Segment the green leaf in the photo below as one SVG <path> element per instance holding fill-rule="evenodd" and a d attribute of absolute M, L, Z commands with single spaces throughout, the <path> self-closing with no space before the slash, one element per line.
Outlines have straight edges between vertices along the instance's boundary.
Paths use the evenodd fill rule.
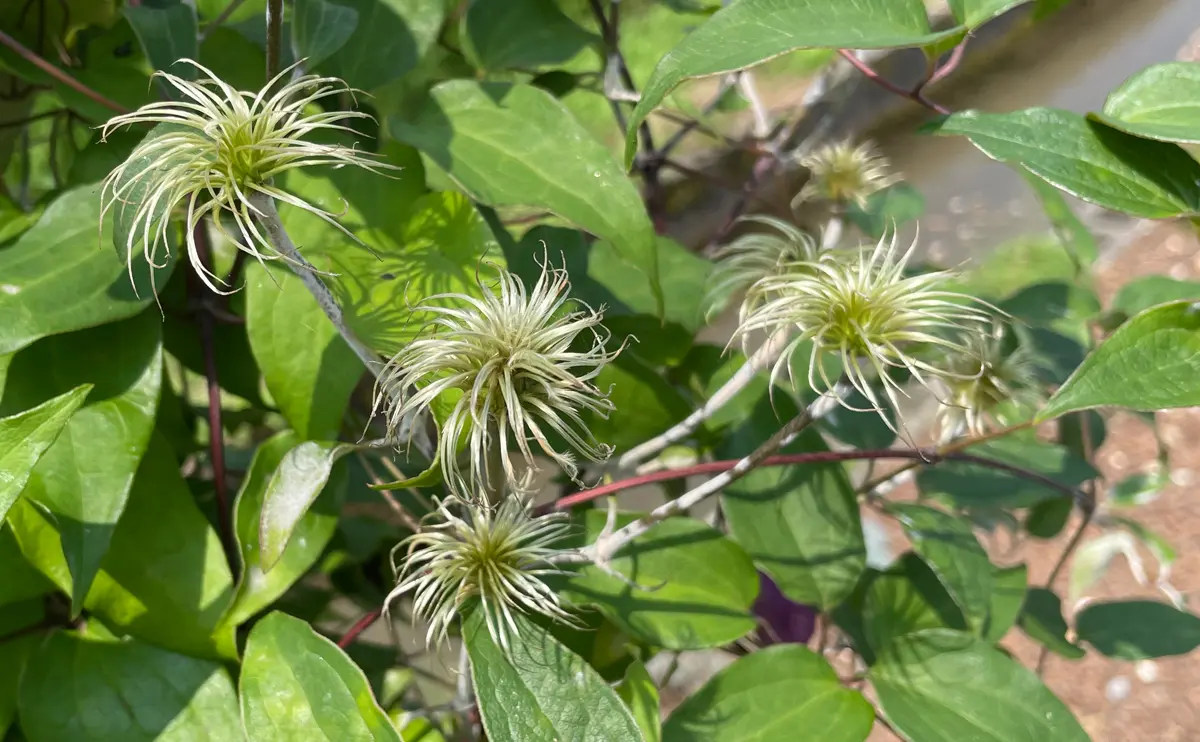
<path fill-rule="evenodd" d="M 662 729 L 659 694 L 657 687 L 642 662 L 634 660 L 627 668 L 623 680 L 616 688 L 617 693 L 629 708 L 646 742 L 662 742 Z"/>
<path fill-rule="evenodd" d="M 38 599 L 56 589 L 54 585 L 24 557 L 14 536 L 12 527 L 0 529 L 0 564 L 4 565 L 5 580 L 0 581 L 0 607 L 33 599 Z"/>
<path fill-rule="evenodd" d="M 510 651 L 506 654 L 490 636 L 481 612 L 476 610 L 464 618 L 463 631 L 464 642 L 470 657 L 471 673 L 487 738 L 492 742 L 529 742 L 533 740 L 555 740 L 559 742 L 642 742 L 643 738 L 630 712 L 617 695 L 584 660 L 556 641 L 549 633 L 520 613 L 513 615 L 517 625 L 510 640 Z"/>
<path fill-rule="evenodd" d="M 236 657 L 232 629 L 221 621 L 233 594 L 233 582 L 218 535 L 200 511 L 178 471 L 178 465 L 164 440 L 155 436 L 139 468 L 125 511 L 112 534 L 112 542 L 82 606 L 132 636 L 190 655 L 228 659 Z M 71 593 L 71 574 L 58 542 L 62 519 L 57 523 L 41 509 L 23 500 L 10 513 L 11 526 L 23 553 L 64 592 Z"/>
<path fill-rule="evenodd" d="M 1068 111 L 1046 108 L 1034 108 L 1010 113 L 992 114 L 970 111 L 954 114 L 931 125 L 932 132 L 941 135 L 965 135 L 987 156 L 1009 164 L 1022 166 L 1034 175 L 1079 198 L 1109 208 L 1145 218 L 1169 218 L 1196 213 L 1200 208 L 1200 164 L 1177 145 L 1140 139 Z"/>
<path fill-rule="evenodd" d="M 1079 218 L 1058 189 L 1022 168 L 1021 173 L 1034 191 L 1042 204 L 1043 209 L 1063 247 L 1067 250 L 1076 264 L 1078 273 L 1091 267 L 1099 257 L 1099 249 L 1095 238 Z"/>
<path fill-rule="evenodd" d="M 93 388 L 91 384 L 83 384 L 34 408 L 10 417 L 0 419 L 0 523 L 25 486 L 34 467 L 43 454 L 57 438 L 69 420 Z"/>
<path fill-rule="evenodd" d="M 740 70 L 800 48 L 840 48 L 863 49 L 922 46 L 954 33 L 957 29 L 938 33 L 932 32 L 923 0 L 856 0 L 852 2 L 831 2 L 827 0 L 742 0 L 725 6 L 692 32 L 662 58 L 644 87 L 628 126 L 625 160 L 626 168 L 632 165 L 637 147 L 637 128 L 673 88 L 686 79 L 713 75 Z"/>
<path fill-rule="evenodd" d="M 915 634 L 896 644 L 868 673 L 887 718 L 905 739 L 986 742 L 1023 742 L 1027 740 L 1053 740 L 1057 742 L 1089 742 L 1089 738 L 1067 707 L 1030 671 L 984 641 L 961 633 L 938 628 Z"/>
<path fill-rule="evenodd" d="M 1078 637 L 1106 656 L 1131 661 L 1188 654 L 1200 645 L 1200 617 L 1160 602 L 1141 600 L 1122 602 L 1090 602 L 1076 618 L 1076 626 Z"/>
<path fill-rule="evenodd" d="M 217 663 L 177 654 L 135 641 L 100 641 L 61 632 L 53 634 L 29 656 L 20 689 L 20 727 L 30 742 L 112 742 L 131 742 L 223 740 L 241 740 L 242 733 L 234 687 L 225 669 Z"/>
<path fill-rule="evenodd" d="M 921 192 L 908 183 L 900 182 L 871 195 L 863 207 L 852 201 L 846 211 L 846 218 L 868 236 L 878 239 L 891 230 L 919 218 L 925 212 L 926 202 Z"/>
<path fill-rule="evenodd" d="M 600 41 L 596 36 L 586 31 L 564 14 L 553 0 L 507 0 L 501 3 L 490 0 L 473 0 L 463 16 L 459 34 L 466 54 L 472 63 L 483 70 L 496 71 L 511 68 L 533 69 L 566 63 L 587 47 Z"/>
<path fill-rule="evenodd" d="M 280 560 L 306 514 L 328 482 L 335 464 L 340 458 L 355 449 L 353 445 L 330 442 L 305 441 L 287 451 L 267 482 L 262 504 L 258 538 L 259 544 L 259 562 L 263 572 L 270 572 Z"/>
<path fill-rule="evenodd" d="M 316 563 L 335 532 L 346 487 L 344 468 L 338 466 L 321 493 L 300 519 L 279 560 L 270 571 L 264 571 L 260 559 L 259 527 L 268 483 L 288 452 L 295 447 L 298 438 L 292 431 L 284 431 L 261 443 L 255 454 L 234 504 L 234 530 L 242 565 L 236 593 L 227 613 L 226 622 L 232 625 L 239 625 L 275 601 Z"/>
<path fill-rule="evenodd" d="M 86 383 L 95 384 L 87 405 L 77 411 L 53 445 L 46 450 L 29 479 L 24 495 L 54 513 L 71 577 L 65 589 L 72 597 L 72 613 L 77 615 L 112 538 L 113 529 L 124 510 L 138 464 L 150 440 L 161 384 L 160 318 L 154 313 L 145 313 L 130 320 L 45 339 L 20 352 L 13 361 L 0 411 L 28 408 Z"/>
<path fill-rule="evenodd" d="M 283 218 L 290 234 L 297 225 L 301 230 L 314 229 L 313 238 L 300 243 L 321 255 L 309 256 L 320 264 L 324 260 L 337 276 L 327 280 L 345 314 L 348 325 L 368 346 L 390 356 L 420 334 L 432 314 L 412 310 L 423 298 L 438 294 L 459 293 L 477 297 L 485 286 L 493 286 L 504 261 L 494 248 L 492 234 L 469 199 L 455 192 L 425 194 L 403 208 L 392 207 L 393 214 L 385 221 L 374 220 L 371 208 L 355 219 L 342 219 L 372 250 L 351 243 L 344 235 L 322 223 L 314 224 L 315 218 L 293 213 L 298 219 Z M 345 191 L 326 188 L 325 204 L 335 209 Z M 324 181 L 292 179 L 288 183 L 299 182 L 312 192 Z M 388 191 L 399 196 L 402 190 Z"/>
<path fill-rule="evenodd" d="M 152 278 L 144 260 L 135 256 L 132 286 L 127 269 L 109 251 L 96 249 L 98 244 L 108 244 L 112 221 L 107 219 L 98 238 L 97 233 L 101 206 L 95 185 L 87 185 L 67 191 L 53 201 L 35 226 L 26 232 L 12 245 L 0 251 L 0 354 L 11 353 L 43 337 L 99 325 L 129 317 L 141 311 L 153 298 L 152 285 L 165 285 L 170 268 L 162 269 Z"/>
<path fill-rule="evenodd" d="M 719 672 L 701 688 L 689 697 L 672 713 L 663 726 L 663 742 L 793 742 L 801 729 L 805 737 L 830 742 L 863 742 L 874 724 L 874 708 L 859 692 L 843 687 L 835 672 L 821 656 L 801 645 L 775 645 L 741 658 Z"/>
<path fill-rule="evenodd" d="M 443 476 L 440 458 L 434 460 L 428 467 L 412 477 L 380 484 L 370 484 L 370 489 L 378 491 L 393 491 L 397 490 L 432 487 L 442 483 Z"/>
<path fill-rule="evenodd" d="M 992 468 L 957 462 L 946 462 L 920 470 L 917 476 L 917 484 L 923 495 L 946 501 L 956 507 L 994 509 L 1029 507 L 1048 499 L 1063 497 L 1062 491 Z M 1046 443 L 1031 436 L 1013 435 L 996 441 L 969 447 L 966 452 L 991 458 L 1007 464 L 1029 469 L 1069 487 L 1076 487 L 1099 475 L 1092 466 L 1062 446 Z"/>
<path fill-rule="evenodd" d="M 1051 539 L 1057 536 L 1065 526 L 1074 508 L 1074 499 L 1070 497 L 1061 497 L 1044 500 L 1031 507 L 1027 515 L 1024 524 L 1026 532 L 1038 539 Z"/>
<path fill-rule="evenodd" d="M 987 619 L 992 593 L 992 568 L 986 552 L 976 538 L 968 521 L 940 510 L 922 505 L 899 503 L 890 503 L 885 507 L 901 524 L 914 549 L 930 567 L 961 609 L 971 626 L 979 629 Z"/>
<path fill-rule="evenodd" d="M 310 67 L 315 67 L 345 45 L 357 28 L 359 16 L 354 7 L 324 0 L 296 0 L 291 28 L 293 47 L 297 56 L 305 60 Z"/>
<path fill-rule="evenodd" d="M 341 46 L 316 67 L 321 73 L 340 78 L 355 88 L 369 92 L 398 79 L 412 71 L 436 39 L 445 15 L 445 3 L 441 0 L 325 0 L 329 4 L 356 11 L 358 19 L 357 26 Z"/>
<path fill-rule="evenodd" d="M 825 610 L 834 607 L 850 594 L 866 566 L 866 553 L 859 511 L 853 488 L 841 464 L 760 468 L 722 491 L 722 505 L 729 523 L 730 534 L 771 577 L 789 599 Z"/>
<path fill-rule="evenodd" d="M 195 79 L 196 69 L 188 64 L 174 65 L 180 59 L 196 60 L 199 56 L 198 37 L 198 24 L 195 7 L 181 0 L 144 0 L 136 5 L 127 5 L 121 9 L 137 36 L 152 67 L 158 70 L 169 70 L 172 74 L 187 79 Z M 170 88 L 171 93 L 177 93 L 174 88 Z"/>
<path fill-rule="evenodd" d="M 1159 304 L 1183 300 L 1200 300 L 1200 282 L 1180 280 L 1160 275 L 1150 275 L 1135 279 L 1123 285 L 1113 299 L 1111 308 L 1128 316 L 1132 316 Z"/>
<path fill-rule="evenodd" d="M 41 637 L 33 635 L 4 641 L 0 645 L 0 735 L 6 735 L 16 718 L 18 697 L 19 681 L 27 659 L 36 645 L 40 643 Z"/>
<path fill-rule="evenodd" d="M 1019 5 L 1030 0 L 949 0 L 949 5 L 956 19 L 966 27 L 973 29 Z"/>
<path fill-rule="evenodd" d="M 603 145 L 594 140 L 559 101 L 542 89 L 522 84 L 478 83 L 467 80 L 454 80 L 435 85 L 425 106 L 411 123 L 396 119 L 391 120 L 392 135 L 420 149 L 474 199 L 491 206 L 519 205 L 543 208 L 612 243 L 629 262 L 647 276 L 658 301 L 662 301 L 657 258 L 657 238 L 638 191 Z"/>
<path fill-rule="evenodd" d="M 246 272 L 246 330 L 254 356 L 258 363 L 269 391 L 284 416 L 302 439 L 318 440 L 334 438 L 340 429 L 343 415 L 353 389 L 363 374 L 363 366 L 321 309 L 313 296 L 292 273 L 282 270 L 272 270 L 259 265 L 250 265 Z"/>
<path fill-rule="evenodd" d="M 589 428 L 596 439 L 619 450 L 626 450 L 669 428 L 686 417 L 690 410 L 687 400 L 650 365 L 631 355 L 604 367 L 594 381 L 598 388 L 609 392 L 609 398 L 619 412 L 606 418 L 594 414 L 589 421 Z"/>
<path fill-rule="evenodd" d="M 1140 71 L 1126 81 L 1108 97 L 1102 112 L 1095 117 L 1111 126 L 1136 136 L 1168 142 L 1200 143 L 1200 62 L 1168 62 L 1149 67 Z"/>
<path fill-rule="evenodd" d="M 1200 405 L 1200 384 L 1195 383 L 1200 369 L 1200 305 L 1186 301 L 1163 304 L 1140 313 L 1121 326 L 1093 352 L 1057 391 L 1038 415 L 1039 420 L 1047 420 L 1071 412 L 1103 406 L 1113 406 L 1145 411 Z"/>
<path fill-rule="evenodd" d="M 1023 632 L 1031 638 L 1055 653 L 1068 659 L 1082 658 L 1086 652 L 1067 638 L 1069 629 L 1062 613 L 1061 601 L 1057 595 L 1050 590 L 1043 588 L 1033 588 L 1028 591 L 1018 622 Z"/>
<path fill-rule="evenodd" d="M 305 622 L 276 611 L 259 621 L 251 631 L 245 649 L 240 682 L 240 702 L 247 739 L 251 742 L 291 742 L 295 740 L 341 742 L 404 742 L 376 701 L 364 674 L 335 644 L 317 633 Z"/>
<path fill-rule="evenodd" d="M 210 69 L 219 78 L 238 90 L 257 90 L 264 84 L 265 57 L 264 49 L 226 24 L 216 28 L 207 27 L 200 48 L 200 62 Z M 243 8 L 252 3 L 243 3 L 239 8 Z"/>
<path fill-rule="evenodd" d="M 587 566 L 565 587 L 577 603 L 595 605 L 630 635 L 652 645 L 668 649 L 692 649 L 724 645 L 744 636 L 758 625 L 750 612 L 758 590 L 758 577 L 750 559 L 737 545 L 701 522 L 688 518 L 669 518 L 623 548 L 612 561 L 612 568 L 646 590 L 634 588 L 594 566 Z M 604 512 L 594 510 L 586 512 L 586 542 L 591 543 L 600 533 L 606 520 Z M 618 527 L 634 520 L 635 516 L 627 513 L 617 519 Z"/>
<path fill-rule="evenodd" d="M 992 643 L 998 643 L 1016 622 L 1024 602 L 1027 590 L 1027 568 L 1023 563 L 1010 567 L 993 567 L 992 592 L 987 623 L 982 635 L 984 639 Z"/>
<path fill-rule="evenodd" d="M 226 20 L 226 24 L 238 24 L 256 17 L 262 17 L 265 11 L 267 0 L 249 0 L 236 7 Z M 214 20 L 224 12 L 229 5 L 229 0 L 196 0 L 196 5 L 200 14 L 210 22 Z"/>
<path fill-rule="evenodd" d="M 1113 507 L 1134 507 L 1152 502 L 1158 498 L 1162 489 L 1170 483 L 1169 470 L 1161 460 L 1151 471 L 1132 474 L 1113 485 L 1107 497 L 1108 504 Z"/>

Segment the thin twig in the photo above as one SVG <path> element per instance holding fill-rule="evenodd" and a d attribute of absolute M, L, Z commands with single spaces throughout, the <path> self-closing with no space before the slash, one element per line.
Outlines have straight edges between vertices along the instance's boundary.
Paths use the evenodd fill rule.
<path fill-rule="evenodd" d="M 194 314 L 198 326 L 201 342 L 207 388 L 210 462 L 213 470 L 213 479 L 220 536 L 230 565 L 236 569 L 237 563 L 237 550 L 234 539 L 225 463 L 219 375 L 216 360 L 216 346 L 214 334 L 214 318 L 210 313 L 201 311 Z M 212 258 L 206 222 L 201 219 L 193 229 L 193 236 L 201 266 L 208 270 Z M 205 287 L 194 272 L 188 272 L 189 287 L 194 299 L 201 302 L 209 300 Z"/>
<path fill-rule="evenodd" d="M 60 108 L 28 116 L 24 118 L 11 121 L 0 122 L 0 129 L 22 126 L 47 118 L 53 117 L 65 112 L 68 109 Z"/>
<path fill-rule="evenodd" d="M 337 643 L 339 648 L 345 649 L 357 639 L 362 633 L 376 622 L 382 616 L 382 609 L 376 609 L 367 613 L 351 626 Z"/>
<path fill-rule="evenodd" d="M 23 58 L 60 82 L 101 105 L 117 113 L 126 113 L 130 110 L 122 105 L 113 101 L 78 81 L 41 57 L 4 32 L 0 30 L 0 43 L 11 49 Z"/>
<path fill-rule="evenodd" d="M 967 36 L 955 47 L 947 61 L 939 67 L 924 81 L 917 86 L 912 92 L 916 95 L 921 95 L 926 87 L 935 84 L 945 78 L 955 70 L 961 63 L 965 55 L 965 50 L 970 37 Z"/>
<path fill-rule="evenodd" d="M 875 84 L 901 97 L 908 99 L 942 115 L 948 115 L 952 112 L 941 105 L 927 99 L 917 90 L 907 90 L 889 81 L 847 49 L 839 49 L 838 53 Z"/>
<path fill-rule="evenodd" d="M 409 530 L 415 533 L 421 530 L 420 522 L 387 490 L 375 490 L 382 496 L 394 513 Z M 372 482 L 377 485 L 383 484 L 384 480 L 376 474 L 367 457 L 360 450 L 356 454 Z"/>
<path fill-rule="evenodd" d="M 849 383 L 840 381 L 835 387 L 808 406 L 750 454 L 734 463 L 717 476 L 657 508 L 646 515 L 613 532 L 602 534 L 594 543 L 575 554 L 565 555 L 563 561 L 587 560 L 602 567 L 624 546 L 663 520 L 691 509 L 707 498 L 743 477 L 792 441 L 813 422 L 828 413 L 849 390 Z"/>
<path fill-rule="evenodd" d="M 784 332 L 772 336 L 735 372 L 733 376 L 700 407 L 682 421 L 660 435 L 634 447 L 622 455 L 617 462 L 617 469 L 629 469 L 669 446 L 689 436 L 756 378 L 758 373 L 770 365 L 788 342 L 788 333 Z"/>
<path fill-rule="evenodd" d="M 281 68 L 283 37 L 282 29 L 283 15 L 283 0 L 267 0 L 266 13 L 266 80 L 270 81 L 280 72 Z"/>
<path fill-rule="evenodd" d="M 246 0 L 232 0 L 216 18 L 205 26 L 199 37 L 200 42 L 205 41 L 210 34 L 225 23 L 229 18 Z"/>

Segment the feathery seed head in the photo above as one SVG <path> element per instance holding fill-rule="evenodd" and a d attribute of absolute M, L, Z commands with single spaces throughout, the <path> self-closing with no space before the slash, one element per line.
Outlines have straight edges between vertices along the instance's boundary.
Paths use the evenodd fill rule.
<path fill-rule="evenodd" d="M 871 195 L 897 182 L 899 178 L 891 172 L 890 165 L 886 158 L 877 154 L 872 143 L 863 143 L 856 146 L 848 140 L 823 147 L 797 158 L 798 163 L 810 171 L 809 179 L 795 200 L 820 199 L 843 205 L 853 202 L 863 207 Z"/>
<path fill-rule="evenodd" d="M 1039 364 L 1036 356 L 1028 347 L 1021 345 L 1007 353 L 1005 326 L 996 323 L 990 332 L 963 332 L 959 348 L 948 354 L 941 365 L 945 372 L 938 381 L 945 391 L 945 400 L 939 411 L 941 435 L 947 440 L 957 436 L 964 430 L 975 436 L 984 435 L 990 419 L 1004 425 L 1003 408 L 1007 403 L 1014 403 L 1019 407 L 1036 405 L 1040 399 L 1038 374 Z"/>
<path fill-rule="evenodd" d="M 501 270 L 498 293 L 483 285 L 481 298 L 457 294 L 432 295 L 415 309 L 433 314 L 426 333 L 401 349 L 388 363 L 377 381 L 376 406 L 384 406 L 392 436 L 408 416 L 429 408 L 440 396 L 457 390 L 462 393 L 441 422 L 437 457 L 449 489 L 464 500 L 475 497 L 480 489 L 497 493 L 505 483 L 518 491 L 522 488 L 508 443 L 511 437 L 528 468 L 535 468 L 533 441 L 540 453 L 554 460 L 572 479 L 578 475 L 575 452 L 593 461 L 604 461 L 611 449 L 595 441 L 583 418 L 588 412 L 606 416 L 614 405 L 592 381 L 621 350 L 605 351 L 609 336 L 601 324 L 602 313 L 567 298 L 570 286 L 566 270 L 551 267 L 547 261 L 535 286 L 529 291 L 518 276 Z M 573 450 L 556 452 L 547 436 L 557 433 Z M 465 472 L 459 462 L 459 443 L 465 436 L 469 463 Z M 497 452 L 502 472 L 489 471 L 488 453 Z M 504 482 L 493 481 L 502 473 Z"/>
<path fill-rule="evenodd" d="M 815 259 L 819 248 L 812 237 L 792 224 L 769 216 L 756 215 L 744 217 L 739 221 L 755 222 L 771 228 L 773 232 L 756 232 L 741 236 L 715 253 L 716 265 L 710 275 L 704 303 L 710 315 L 722 309 L 730 296 L 746 289 L 759 280 L 777 274 L 785 265 Z"/>
<path fill-rule="evenodd" d="M 542 582 L 541 576 L 561 573 L 549 560 L 560 551 L 554 547 L 569 531 L 568 519 L 561 512 L 533 518 L 524 499 L 510 496 L 496 510 L 461 502 L 463 515 L 456 514 L 443 500 L 435 514 L 441 521 L 410 537 L 393 551 L 393 567 L 398 550 L 407 545 L 405 562 L 398 570 L 398 583 L 386 599 L 385 612 L 395 598 L 411 591 L 413 599 L 413 614 L 428 623 L 427 644 L 443 641 L 452 623 L 466 609 L 482 610 L 490 635 L 507 652 L 510 637 L 518 631 L 513 612 L 537 613 L 570 624 L 576 621 L 566 610 L 559 596 Z"/>
<path fill-rule="evenodd" d="M 902 253 L 895 236 L 884 237 L 874 248 L 828 251 L 815 260 L 788 265 L 780 274 L 760 280 L 748 292 L 759 297 L 742 318 L 737 333 L 744 338 L 751 332 L 763 331 L 769 334 L 791 330 L 797 332 L 772 369 L 773 383 L 787 366 L 790 375 L 789 357 L 807 340 L 812 344 L 807 383 L 819 395 L 835 388 L 825 370 L 825 356 L 837 357 L 849 382 L 872 403 L 871 409 L 882 414 L 882 405 L 870 382 L 876 376 L 894 410 L 901 388 L 888 372 L 905 369 L 926 388 L 933 379 L 948 373 L 918 356 L 920 347 L 940 347 L 954 351 L 962 349 L 962 342 L 947 338 L 959 331 L 968 332 L 989 320 L 989 313 L 975 305 L 976 299 L 940 288 L 952 274 L 944 271 L 910 276 L 904 274 L 916 242 Z"/>
<path fill-rule="evenodd" d="M 180 100 L 150 103 L 133 112 L 113 117 L 102 128 L 101 139 L 119 127 L 137 124 L 165 125 L 149 133 L 125 161 L 108 175 L 102 186 L 103 212 L 133 210 L 125 249 L 132 276 L 132 256 L 139 243 L 147 262 L 156 266 L 160 247 L 169 251 L 170 212 L 180 207 L 186 208 L 188 258 L 208 287 L 221 294 L 218 277 L 200 263 L 192 230 L 205 215 L 212 214 L 213 222 L 234 245 L 260 260 L 280 257 L 254 222 L 258 210 L 250 201 L 257 193 L 305 209 L 338 227 L 335 215 L 287 193 L 272 182 L 285 171 L 316 165 L 354 165 L 373 170 L 394 167 L 378 161 L 374 155 L 342 146 L 305 141 L 315 131 L 354 131 L 340 122 L 370 116 L 348 111 L 305 112 L 310 104 L 352 89 L 334 77 L 303 76 L 271 90 L 291 69 L 285 70 L 258 92 L 238 92 L 201 64 L 185 59 L 179 61 L 193 66 L 207 78 L 193 82 L 165 72 L 155 73 L 179 92 Z M 232 219 L 232 234 L 221 226 L 221 216 Z"/>

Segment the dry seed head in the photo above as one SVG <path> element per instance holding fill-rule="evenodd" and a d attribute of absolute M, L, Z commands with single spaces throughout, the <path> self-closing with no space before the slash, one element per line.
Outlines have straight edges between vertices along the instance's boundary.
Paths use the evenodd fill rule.
<path fill-rule="evenodd" d="M 812 237 L 792 224 L 766 215 L 743 217 L 740 221 L 758 223 L 768 227 L 773 231 L 751 233 L 739 237 L 715 253 L 716 266 L 710 274 L 704 303 L 710 315 L 720 311 L 731 296 L 748 288 L 759 280 L 777 274 L 785 265 L 816 259 L 819 247 Z"/>
<path fill-rule="evenodd" d="M 944 371 L 938 381 L 944 392 L 943 404 L 939 410 L 941 434 L 945 440 L 953 438 L 965 431 L 976 436 L 984 435 L 991 420 L 1004 425 L 1002 410 L 1006 403 L 1014 403 L 1019 407 L 1036 405 L 1040 401 L 1037 357 L 1028 347 L 1019 344 L 1012 352 L 1005 353 L 1006 328 L 997 322 L 990 332 L 968 332 L 962 334 L 959 349 L 948 354 L 941 364 Z"/>
<path fill-rule="evenodd" d="M 849 140 L 822 147 L 797 158 L 798 163 L 810 172 L 810 178 L 797 196 L 796 201 L 819 199 L 842 205 L 853 202 L 863 207 L 871 195 L 897 182 L 899 177 L 892 173 L 888 160 L 877 153 L 871 143 L 854 144 Z"/>
<path fill-rule="evenodd" d="M 102 128 L 102 139 L 118 127 L 136 124 L 169 125 L 148 135 L 123 163 L 110 173 L 102 185 L 103 213 L 113 210 L 131 226 L 125 248 L 132 278 L 132 257 L 139 246 L 149 264 L 158 267 L 166 264 L 159 251 L 169 251 L 170 214 L 177 208 L 186 208 L 188 256 L 197 273 L 213 292 L 229 293 L 216 285 L 222 280 L 201 264 L 192 233 L 195 226 L 206 214 L 229 241 L 259 260 L 281 258 L 254 220 L 258 210 L 250 201 L 257 193 L 306 210 L 341 229 L 333 214 L 283 191 L 273 183 L 276 177 L 290 170 L 317 165 L 354 165 L 373 170 L 394 167 L 377 161 L 376 156 L 347 147 L 306 141 L 305 137 L 319 131 L 354 132 L 340 122 L 370 116 L 348 111 L 306 112 L 308 105 L 351 90 L 337 78 L 302 76 L 273 89 L 292 69 L 285 70 L 258 92 L 237 91 L 200 64 L 186 59 L 179 62 L 195 67 L 204 78 L 193 82 L 165 72 L 155 73 L 177 91 L 180 100 L 149 103 L 135 111 L 113 117 Z M 221 216 L 232 220 L 233 230 L 223 227 Z"/>
<path fill-rule="evenodd" d="M 592 381 L 621 350 L 606 351 L 609 335 L 601 324 L 602 313 L 568 298 L 570 285 L 566 271 L 545 264 L 535 287 L 529 291 L 517 275 L 501 270 L 498 291 L 481 285 L 481 297 L 453 294 L 430 296 L 414 310 L 433 314 L 425 333 L 398 351 L 380 374 L 376 389 L 376 407 L 383 406 L 392 436 L 407 416 L 430 408 L 440 396 L 462 392 L 440 425 L 437 456 L 450 491 L 464 500 L 475 497 L 481 488 L 495 493 L 505 486 L 520 490 L 522 485 L 507 442 L 514 440 L 517 452 L 529 468 L 535 468 L 535 451 L 555 461 L 572 479 L 578 476 L 576 453 L 596 462 L 606 459 L 611 449 L 595 441 L 585 422 L 586 414 L 608 415 L 614 405 Z M 494 481 L 498 473 L 489 470 L 488 453 L 497 451 L 504 482 Z M 459 463 L 459 443 L 466 436 L 468 465 L 465 470 Z M 548 438 L 554 432 L 572 449 L 557 452 Z"/>
<path fill-rule="evenodd" d="M 748 292 L 751 309 L 744 314 L 736 335 L 744 338 L 755 332 L 773 333 L 790 331 L 795 333 L 771 371 L 774 383 L 786 368 L 791 375 L 790 356 L 806 341 L 812 341 L 807 384 L 819 395 L 835 388 L 825 369 L 826 356 L 837 357 L 849 382 L 872 403 L 870 409 L 883 415 L 883 404 L 870 382 L 877 377 L 888 401 L 895 411 L 901 389 L 889 372 L 905 370 L 928 389 L 932 381 L 948 371 L 922 359 L 917 350 L 930 347 L 962 351 L 963 341 L 949 338 L 979 330 L 990 316 L 972 297 L 945 290 L 941 287 L 953 275 L 945 271 L 908 276 L 904 273 L 916 242 L 902 252 L 894 235 L 884 237 L 875 247 L 824 252 L 817 260 L 790 264 L 778 275 L 759 280 Z"/>
<path fill-rule="evenodd" d="M 509 497 L 494 510 L 469 503 L 442 501 L 433 515 L 441 521 L 412 536 L 393 550 L 393 567 L 399 552 L 403 551 L 404 563 L 399 566 L 397 584 L 386 599 L 385 611 L 397 597 L 411 592 L 415 616 L 428 623 L 427 645 L 445 640 L 450 626 L 468 609 L 483 610 L 486 625 L 494 641 L 506 651 L 518 628 L 513 616 L 515 612 L 540 614 L 559 621 L 575 623 L 557 594 L 542 582 L 541 576 L 561 573 L 549 561 L 560 552 L 555 546 L 570 529 L 566 514 L 556 513 L 533 518 L 523 498 Z"/>

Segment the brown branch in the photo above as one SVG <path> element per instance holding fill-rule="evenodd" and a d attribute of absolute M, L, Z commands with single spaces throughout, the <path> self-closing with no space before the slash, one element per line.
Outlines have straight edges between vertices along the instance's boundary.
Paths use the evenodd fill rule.
<path fill-rule="evenodd" d="M 1036 482 L 1079 500 L 1083 498 L 1082 493 L 1037 472 L 983 456 L 963 453 L 940 453 L 935 450 L 905 449 L 874 449 L 874 450 L 814 452 L 771 456 L 762 461 L 758 466 L 781 466 L 862 460 L 899 459 L 913 460 L 918 465 L 935 465 L 947 461 L 970 463 L 1006 472 L 1025 479 Z M 700 475 L 725 472 L 737 465 L 738 460 L 722 460 L 644 474 L 597 487 L 561 498 L 554 503 L 553 509 L 564 510 L 582 503 L 642 485 Z"/>
<path fill-rule="evenodd" d="M 269 81 L 275 77 L 281 69 L 283 35 L 282 31 L 283 13 L 283 0 L 267 0 L 266 17 L 267 28 L 266 33 L 266 80 Z"/>
<path fill-rule="evenodd" d="M 915 90 L 906 90 L 886 79 L 868 65 L 856 57 L 851 50 L 839 49 L 838 53 L 875 84 L 894 94 L 912 101 L 941 115 L 950 115 L 950 110 L 924 97 L 919 88 Z"/>
<path fill-rule="evenodd" d="M 111 100 L 81 83 L 41 57 L 4 32 L 0 30 L 0 43 L 14 51 L 20 56 L 63 84 L 117 113 L 125 113 L 130 110 L 122 105 Z"/>

